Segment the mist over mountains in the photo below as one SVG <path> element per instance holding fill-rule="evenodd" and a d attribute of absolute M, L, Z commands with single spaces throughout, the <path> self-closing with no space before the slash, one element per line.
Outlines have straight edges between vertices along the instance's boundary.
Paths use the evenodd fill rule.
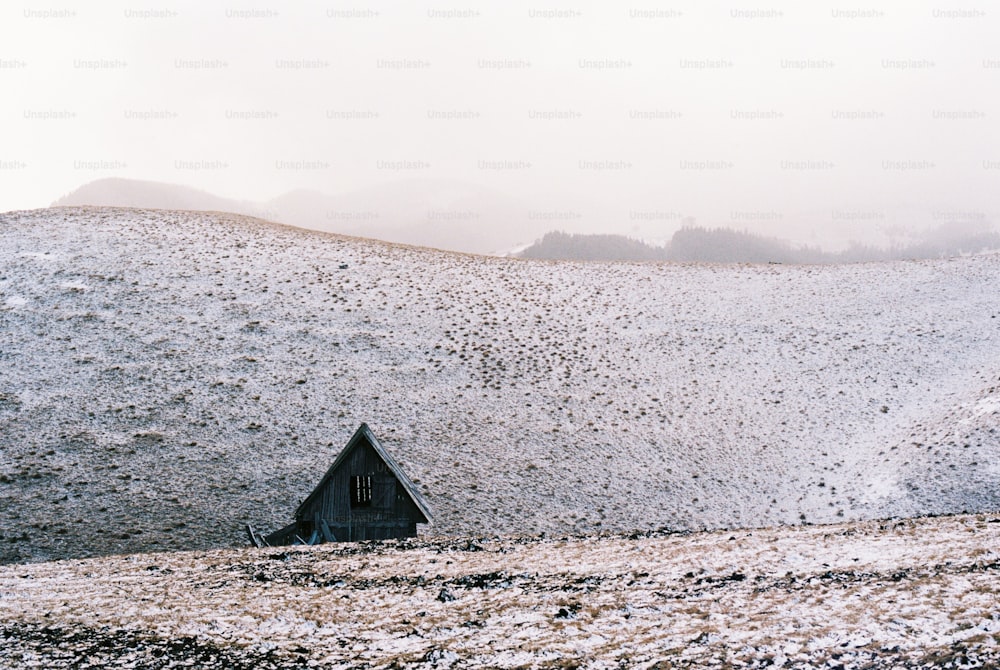
<path fill-rule="evenodd" d="M 778 235 L 747 229 L 747 223 L 738 220 L 730 226 L 697 225 L 673 211 L 628 211 L 626 216 L 608 209 L 593 212 L 589 215 L 542 200 L 513 198 L 497 190 L 464 181 L 433 179 L 401 180 L 333 195 L 318 190 L 298 189 L 261 201 L 227 199 L 188 186 L 110 177 L 88 183 L 54 202 L 55 206 L 102 206 L 233 212 L 309 229 L 441 249 L 492 255 L 518 254 L 526 258 L 574 260 L 663 260 L 689 262 L 829 263 L 947 257 L 1000 248 L 1000 235 L 982 213 L 961 211 L 938 213 L 939 223 L 923 228 L 872 223 L 865 232 L 849 211 L 836 213 L 850 238 L 834 251 L 819 244 L 794 244 Z M 595 227 L 610 230 L 635 229 L 627 235 L 594 232 Z M 812 215 L 803 213 L 804 225 Z"/>
<path fill-rule="evenodd" d="M 783 239 L 723 228 L 685 227 L 675 233 L 665 246 L 657 246 L 621 235 L 598 235 L 572 234 L 560 231 L 552 232 L 518 254 L 522 258 L 561 260 L 610 261 L 658 261 L 736 263 L 785 263 L 822 264 L 951 257 L 1000 250 L 1000 234 L 983 225 L 962 227 L 948 226 L 930 231 L 920 239 L 909 244 L 883 248 L 856 243 L 839 252 L 827 252 L 815 247 L 796 247 Z"/>
<path fill-rule="evenodd" d="M 225 211 L 257 217 L 308 229 L 429 247 L 492 255 L 525 244 L 533 239 L 525 205 L 494 190 L 461 181 L 421 179 L 404 180 L 377 187 L 368 187 L 338 195 L 305 189 L 294 190 L 273 198 L 257 202 L 227 199 L 187 186 L 109 177 L 88 183 L 56 201 L 52 206 L 104 206 L 206 211 Z"/>

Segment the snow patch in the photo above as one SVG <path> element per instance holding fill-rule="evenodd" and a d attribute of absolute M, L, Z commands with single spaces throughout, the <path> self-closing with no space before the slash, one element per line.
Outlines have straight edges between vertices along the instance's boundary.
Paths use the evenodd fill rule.
<path fill-rule="evenodd" d="M 988 397 L 984 397 L 979 400 L 972 409 L 970 416 L 962 420 L 963 423 L 969 424 L 984 416 L 988 415 L 997 414 L 1000 410 L 1000 398 Z"/>

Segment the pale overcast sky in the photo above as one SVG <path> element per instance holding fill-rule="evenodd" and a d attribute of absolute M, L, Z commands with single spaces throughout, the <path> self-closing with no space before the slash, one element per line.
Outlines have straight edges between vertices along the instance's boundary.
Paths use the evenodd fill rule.
<path fill-rule="evenodd" d="M 3 2 L 0 14 L 0 210 L 42 207 L 87 181 L 114 176 L 187 184 L 231 198 L 263 200 L 300 187 L 336 193 L 410 178 L 456 180 L 489 187 L 508 196 L 586 214 L 591 228 L 630 233 L 642 219 L 696 217 L 699 223 L 736 225 L 808 239 L 805 229 L 857 225 L 928 225 L 962 219 L 999 220 L 1000 159 L 1000 7 L 988 2 L 717 2 L 369 2 L 53 2 Z"/>

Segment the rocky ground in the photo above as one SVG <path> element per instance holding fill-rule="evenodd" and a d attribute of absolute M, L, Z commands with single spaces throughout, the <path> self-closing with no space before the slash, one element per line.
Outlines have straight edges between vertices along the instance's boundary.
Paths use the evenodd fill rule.
<path fill-rule="evenodd" d="M 1000 256 L 829 267 L 537 262 L 463 255 L 304 231 L 228 214 L 99 208 L 57 208 L 0 214 L 0 562 L 27 562 L 137 551 L 200 549 L 244 544 L 246 521 L 265 532 L 283 526 L 363 420 L 420 486 L 436 516 L 428 535 L 528 534 L 762 526 L 1000 509 L 1000 301 Z"/>
<path fill-rule="evenodd" d="M 694 533 L 657 532 L 565 538 L 481 538 L 149 554 L 0 567 L 0 667 L 283 668 L 305 667 L 348 668 L 437 667 L 441 668 L 592 667 L 986 668 L 1000 665 L 1000 515 L 981 515 Z"/>

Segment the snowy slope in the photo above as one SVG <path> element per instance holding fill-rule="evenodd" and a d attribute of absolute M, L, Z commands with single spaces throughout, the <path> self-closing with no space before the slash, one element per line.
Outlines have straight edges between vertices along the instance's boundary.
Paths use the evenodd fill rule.
<path fill-rule="evenodd" d="M 0 510 L 0 560 L 25 561 L 139 550 L 202 548 L 242 543 L 244 521 L 266 530 L 284 525 L 360 422 L 365 420 L 423 489 L 435 514 L 434 534 L 572 532 L 616 529 L 745 527 L 930 512 L 1000 510 L 1000 393 L 1000 306 L 996 298 L 1000 257 L 822 267 L 554 263 L 462 255 L 303 231 L 235 215 L 94 208 L 59 208 L 0 214 Z"/>
<path fill-rule="evenodd" d="M 434 667 L 747 668 L 995 668 L 1000 662 L 1000 520 L 996 514 L 676 535 L 663 534 L 520 540 L 484 539 L 170 553 L 0 567 L 0 667 L 149 668 Z"/>

